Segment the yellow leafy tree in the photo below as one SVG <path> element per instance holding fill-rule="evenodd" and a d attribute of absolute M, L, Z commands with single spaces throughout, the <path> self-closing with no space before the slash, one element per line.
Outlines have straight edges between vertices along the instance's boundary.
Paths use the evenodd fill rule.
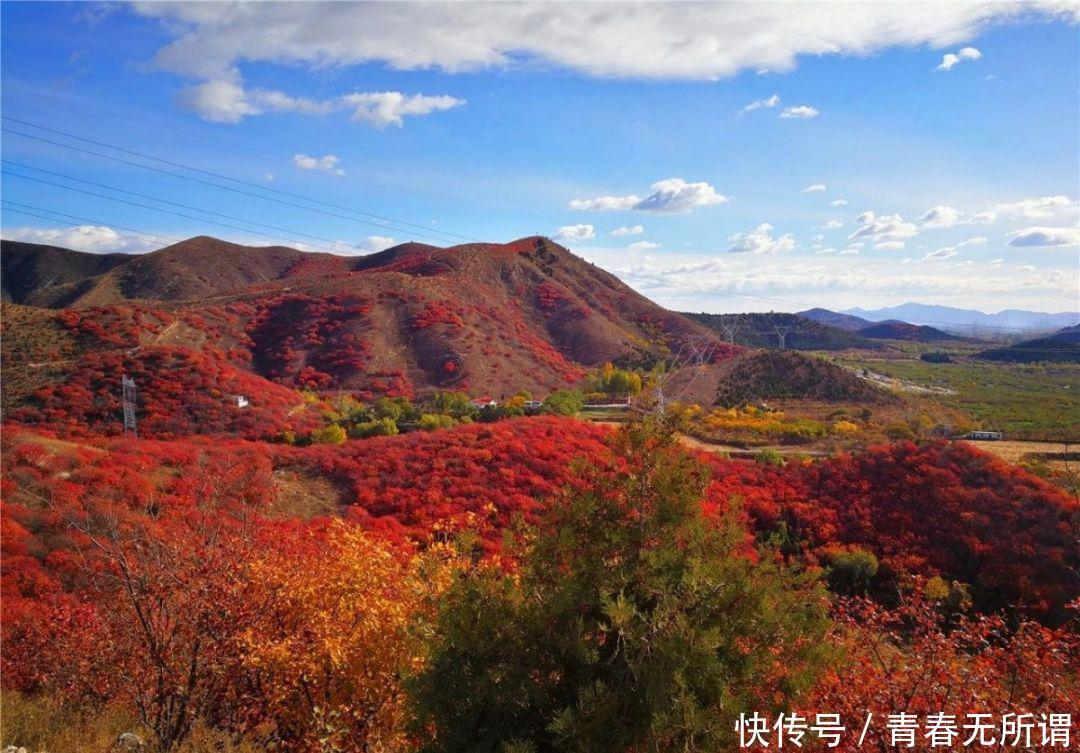
<path fill-rule="evenodd" d="M 434 595 L 449 585 L 449 576 L 436 554 L 422 557 L 404 552 L 353 526 L 337 521 L 322 534 L 311 534 L 299 545 L 265 555 L 251 566 L 252 623 L 240 636 L 245 668 L 259 692 L 256 733 L 275 742 L 278 750 L 305 751 L 375 751 L 390 753 L 410 748 L 402 727 L 405 701 L 400 678 L 422 663 L 416 627 L 431 610 Z"/>

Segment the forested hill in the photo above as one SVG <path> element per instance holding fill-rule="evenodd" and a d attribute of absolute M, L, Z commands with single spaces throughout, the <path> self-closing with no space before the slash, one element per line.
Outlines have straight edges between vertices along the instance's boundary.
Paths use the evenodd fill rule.
<path fill-rule="evenodd" d="M 725 340 L 742 346 L 773 349 L 781 347 L 778 328 L 785 332 L 784 339 L 786 348 L 798 350 L 841 350 L 851 348 L 882 348 L 882 344 L 837 327 L 807 318 L 798 314 L 770 312 L 731 314 L 686 313 L 685 316 L 710 328 Z"/>

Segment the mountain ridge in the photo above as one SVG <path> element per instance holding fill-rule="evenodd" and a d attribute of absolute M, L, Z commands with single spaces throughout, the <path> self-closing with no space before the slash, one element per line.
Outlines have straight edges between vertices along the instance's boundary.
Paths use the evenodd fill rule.
<path fill-rule="evenodd" d="M 237 368 L 288 388 L 356 394 L 362 397 L 408 395 L 434 389 L 451 389 L 506 398 L 521 390 L 540 395 L 581 383 L 588 370 L 607 362 L 643 369 L 670 359 L 689 343 L 706 344 L 720 361 L 742 351 L 719 340 L 710 330 L 645 298 L 608 273 L 546 238 L 530 237 L 504 244 L 467 244 L 446 248 L 407 243 L 363 258 L 313 254 L 280 247 L 253 249 L 202 236 L 127 260 L 111 260 L 108 270 L 79 279 L 86 260 L 76 252 L 48 256 L 69 295 L 72 286 L 85 293 L 64 307 L 22 306 L 5 320 L 5 363 L 17 377 L 5 388 L 5 409 L 29 400 L 41 409 L 60 410 L 76 396 L 114 394 L 123 369 L 143 375 L 140 384 L 168 386 L 159 374 L 162 363 L 183 363 L 190 390 L 213 390 L 216 376 Z M 46 274 L 39 290 L 26 285 L 9 298 L 58 305 L 58 289 Z M 8 242 L 3 251 L 5 273 L 34 250 Z M 74 376 L 85 371 L 104 375 L 70 388 Z M 101 353 L 119 354 L 122 358 L 102 359 Z M 149 401 L 156 397 L 140 386 Z"/>
<path fill-rule="evenodd" d="M 957 330 L 981 329 L 1000 332 L 1051 331 L 1080 322 L 1080 312 L 1041 312 L 1018 309 L 1004 309 L 994 313 L 987 313 L 974 309 L 965 309 L 939 305 L 907 302 L 896 306 L 874 309 L 850 308 L 837 313 L 859 317 L 872 322 L 878 322 L 895 319 L 911 324 Z"/>

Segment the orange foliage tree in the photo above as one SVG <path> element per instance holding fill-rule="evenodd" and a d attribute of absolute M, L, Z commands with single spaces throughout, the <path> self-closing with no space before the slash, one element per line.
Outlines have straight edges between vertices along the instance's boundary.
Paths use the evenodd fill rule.
<path fill-rule="evenodd" d="M 323 532 L 310 530 L 252 562 L 247 569 L 252 620 L 239 636 L 244 670 L 252 675 L 252 686 L 261 689 L 250 731 L 271 737 L 284 750 L 364 750 L 397 751 L 410 748 L 403 730 L 405 704 L 400 679 L 422 662 L 418 626 L 431 611 L 432 597 L 449 585 L 449 560 L 443 560 L 440 546 L 421 556 L 402 551 L 354 526 L 335 521 Z"/>

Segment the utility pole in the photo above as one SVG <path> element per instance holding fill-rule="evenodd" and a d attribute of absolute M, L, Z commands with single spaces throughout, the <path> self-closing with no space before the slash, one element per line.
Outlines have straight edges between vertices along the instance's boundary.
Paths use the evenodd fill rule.
<path fill-rule="evenodd" d="M 138 437 L 137 431 L 136 414 L 136 388 L 134 380 L 123 374 L 122 379 L 122 394 L 124 434 Z"/>
<path fill-rule="evenodd" d="M 776 325 L 774 330 L 778 337 L 780 349 L 786 349 L 786 336 L 794 327 L 787 325 Z"/>

